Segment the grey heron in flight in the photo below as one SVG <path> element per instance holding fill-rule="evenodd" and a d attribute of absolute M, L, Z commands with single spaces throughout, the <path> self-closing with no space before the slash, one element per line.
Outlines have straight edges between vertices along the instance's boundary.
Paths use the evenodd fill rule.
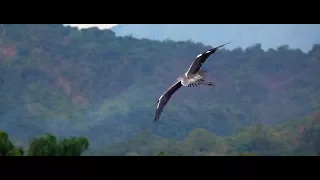
<path fill-rule="evenodd" d="M 157 107 L 155 116 L 154 121 L 160 120 L 159 119 L 161 114 L 166 104 L 167 104 L 171 97 L 181 86 L 192 87 L 203 84 L 206 85 L 214 87 L 215 85 L 216 84 L 205 79 L 207 70 L 203 68 L 204 69 L 200 69 L 202 65 L 210 55 L 214 53 L 220 48 L 232 42 L 227 43 L 219 46 L 206 51 L 198 55 L 191 65 L 190 66 L 187 72 L 182 76 L 178 78 L 177 77 L 177 82 L 171 86 L 168 90 L 161 95 L 157 102 Z"/>

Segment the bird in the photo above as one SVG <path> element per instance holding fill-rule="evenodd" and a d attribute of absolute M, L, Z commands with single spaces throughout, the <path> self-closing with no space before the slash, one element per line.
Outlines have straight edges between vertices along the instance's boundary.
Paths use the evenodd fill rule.
<path fill-rule="evenodd" d="M 189 68 L 185 74 L 177 78 L 177 81 L 168 89 L 160 96 L 156 103 L 157 107 L 156 108 L 156 114 L 155 112 L 154 122 L 158 121 L 163 110 L 173 94 L 182 86 L 187 87 L 194 87 L 202 84 L 205 85 L 215 87 L 215 83 L 210 81 L 206 80 L 207 71 L 205 68 L 199 69 L 203 66 L 202 65 L 210 55 L 214 53 L 220 48 L 232 42 L 229 42 L 211 49 L 199 54 L 196 58 L 192 63 Z"/>

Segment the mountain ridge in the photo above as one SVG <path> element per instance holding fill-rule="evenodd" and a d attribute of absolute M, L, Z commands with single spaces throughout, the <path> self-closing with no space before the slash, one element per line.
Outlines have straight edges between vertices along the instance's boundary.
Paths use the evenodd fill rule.
<path fill-rule="evenodd" d="M 263 44 L 262 49 L 267 50 L 270 48 L 276 49 L 280 46 L 285 45 L 289 45 L 290 48 L 297 49 L 297 48 L 301 49 L 305 52 L 307 52 L 312 48 L 312 44 L 320 43 L 320 25 L 312 24 L 303 24 L 305 25 L 297 24 L 120 24 L 111 28 L 115 32 L 117 36 L 126 36 L 130 35 L 137 38 L 145 38 L 159 40 L 171 39 L 177 41 L 182 41 L 191 40 L 197 42 L 201 42 L 208 45 L 216 46 L 224 43 L 229 40 L 234 43 L 227 46 L 226 49 L 231 49 L 239 47 L 246 48 L 258 43 Z"/>
<path fill-rule="evenodd" d="M 82 29 L 67 27 L 60 25 L 1 25 L 0 64 L 1 78 L 4 82 L 0 90 L 2 95 L 0 125 L 11 137 L 26 139 L 48 132 L 63 136 L 84 135 L 96 145 L 107 144 L 130 138 L 142 130 L 149 130 L 157 136 L 180 139 L 184 138 L 194 128 L 204 128 L 218 135 L 227 135 L 239 128 L 246 127 L 254 123 L 275 124 L 307 115 L 313 111 L 319 99 L 320 86 L 318 80 L 319 55 L 320 45 L 315 45 L 308 53 L 282 46 L 276 49 L 263 50 L 260 43 L 245 49 L 237 48 L 232 50 L 222 49 L 211 55 L 205 65 L 211 77 L 218 85 L 214 88 L 205 87 L 188 89 L 183 88 L 174 95 L 164 111 L 158 124 L 152 122 L 157 98 L 187 69 L 195 56 L 212 47 L 190 41 L 160 41 L 144 39 L 140 40 L 132 37 L 117 37 L 112 30 L 100 30 L 96 28 Z"/>

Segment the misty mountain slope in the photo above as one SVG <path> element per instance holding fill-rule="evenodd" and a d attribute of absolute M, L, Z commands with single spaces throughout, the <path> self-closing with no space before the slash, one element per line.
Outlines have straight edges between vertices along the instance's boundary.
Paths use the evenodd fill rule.
<path fill-rule="evenodd" d="M 165 109 L 158 123 L 153 123 L 156 101 L 163 92 L 174 83 L 177 77 L 185 72 L 196 55 L 212 47 L 189 41 L 160 41 L 144 39 L 140 40 L 132 37 L 117 37 L 113 31 L 94 28 L 80 30 L 60 25 L 0 25 L 0 62 L 1 78 L 4 82 L 1 88 L 0 126 L 12 137 L 27 139 L 50 131 L 60 136 L 81 135 L 88 137 L 91 143 L 97 145 L 107 144 L 129 138 L 142 130 L 150 130 L 158 136 L 182 139 L 194 128 L 203 128 L 218 135 L 228 135 L 238 128 L 248 126 L 254 123 L 275 124 L 309 114 L 318 102 L 320 93 L 319 70 L 320 45 L 314 45 L 311 51 L 306 53 L 283 46 L 273 50 L 264 51 L 259 44 L 246 49 L 220 50 L 211 56 L 204 66 L 209 70 L 210 78 L 216 82 L 217 86 L 213 88 L 203 86 L 199 88 L 181 88 L 172 98 Z"/>
<path fill-rule="evenodd" d="M 225 49 L 230 49 L 238 47 L 246 48 L 255 44 L 258 43 L 262 44 L 262 48 L 266 50 L 269 48 L 276 48 L 282 45 L 288 45 L 292 48 L 299 48 L 306 52 L 310 50 L 315 43 L 320 43 L 320 25 L 316 24 L 121 24 L 110 28 L 115 32 L 117 36 L 122 36 L 131 35 L 138 38 L 146 38 L 160 40 L 164 40 L 168 38 L 174 40 L 191 40 L 197 42 L 201 42 L 205 44 L 214 46 L 229 41 L 234 42 Z"/>

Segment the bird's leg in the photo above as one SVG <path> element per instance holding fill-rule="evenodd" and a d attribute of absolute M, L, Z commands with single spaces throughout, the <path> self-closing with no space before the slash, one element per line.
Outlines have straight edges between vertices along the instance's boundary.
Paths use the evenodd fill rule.
<path fill-rule="evenodd" d="M 202 84 L 210 86 L 214 86 L 213 87 L 216 85 L 214 84 L 216 83 L 212 82 L 206 80 L 202 80 L 201 83 Z"/>

